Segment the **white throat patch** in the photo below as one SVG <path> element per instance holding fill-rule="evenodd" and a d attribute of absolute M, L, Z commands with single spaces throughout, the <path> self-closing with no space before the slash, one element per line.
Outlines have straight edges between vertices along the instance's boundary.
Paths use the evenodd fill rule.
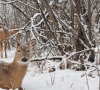
<path fill-rule="evenodd" d="M 0 27 L 0 31 L 3 31 L 2 27 L 1 29 Z"/>
<path fill-rule="evenodd" d="M 29 61 L 25 62 L 20 61 L 16 61 L 21 65 L 28 65 Z"/>

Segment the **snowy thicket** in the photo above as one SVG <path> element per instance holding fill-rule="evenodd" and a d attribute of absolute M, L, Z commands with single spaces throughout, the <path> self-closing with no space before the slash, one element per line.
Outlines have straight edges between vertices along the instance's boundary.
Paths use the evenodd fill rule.
<path fill-rule="evenodd" d="M 31 69 L 33 67 L 33 72 L 44 73 L 45 73 L 47 69 L 48 73 L 50 69 L 54 69 L 58 70 L 57 74 L 59 74 L 59 69 L 62 69 L 69 73 L 70 73 L 70 71 L 65 69 L 69 69 L 79 71 L 84 71 L 81 73 L 83 78 L 85 76 L 86 83 L 84 84 L 87 84 L 87 89 L 86 88 L 86 86 L 80 87 L 80 89 L 76 87 L 76 90 L 92 90 L 92 85 L 89 80 L 88 77 L 89 75 L 91 77 L 100 76 L 100 46 L 100 0 L 0 0 L 0 17 L 2 17 L 6 27 L 7 27 L 9 31 L 13 32 L 18 30 L 18 32 L 10 37 L 10 43 L 11 44 L 11 40 L 15 39 L 20 32 L 21 36 L 19 42 L 23 43 L 31 40 L 31 41 L 35 39 L 37 42 L 36 47 L 31 47 L 31 63 L 35 63 L 35 68 L 32 64 Z M 71 90 L 75 90 L 72 87 L 74 85 L 71 81 L 72 85 L 70 87 L 72 88 L 67 88 L 65 89 Z M 47 86 L 50 86 L 48 80 L 45 80 L 47 84 Z M 51 83 L 53 83 L 52 78 L 54 76 L 51 76 Z M 14 48 L 10 45 L 11 46 L 10 49 Z M 98 90 L 99 87 L 95 89 L 96 90 Z M 35 70 L 38 68 L 38 71 Z M 78 74 L 77 71 L 76 74 Z M 45 77 L 45 75 L 42 76 Z M 68 77 L 65 78 L 68 79 Z M 44 90 L 47 88 L 43 89 Z"/>

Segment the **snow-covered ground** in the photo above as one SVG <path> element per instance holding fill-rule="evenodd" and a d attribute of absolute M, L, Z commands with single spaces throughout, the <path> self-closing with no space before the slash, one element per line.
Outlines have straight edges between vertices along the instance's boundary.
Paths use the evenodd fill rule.
<path fill-rule="evenodd" d="M 89 77 L 83 76 L 85 77 L 81 77 L 82 74 L 86 72 L 85 71 L 81 71 L 67 70 L 69 69 L 65 70 L 59 70 L 59 69 L 54 72 L 50 73 L 49 74 L 46 70 L 44 73 L 40 73 L 36 72 L 34 66 L 30 65 L 32 64 L 30 63 L 25 77 L 23 81 L 22 86 L 24 89 L 25 90 L 99 90 L 99 78 L 95 72 L 94 74 L 95 78 Z M 7 62 L 12 62 L 13 58 L 12 52 L 9 54 L 10 58 L 4 59 L 0 59 L 0 60 L 9 61 Z M 0 90 L 4 90 L 2 89 L 0 89 Z"/>
<path fill-rule="evenodd" d="M 86 76 L 82 77 L 81 76 L 84 72 L 79 71 L 67 70 L 58 70 L 54 73 L 55 72 L 49 73 L 38 74 L 34 76 L 33 77 L 34 72 L 31 71 L 33 70 L 29 71 L 28 71 L 23 81 L 23 84 L 22 85 L 25 90 L 88 90 L 88 86 L 89 88 L 89 90 L 98 90 L 99 86 L 98 88 L 99 84 L 99 79 L 97 75 L 95 78 L 88 77 L 88 84 L 87 86 L 87 81 Z M 53 82 L 52 80 L 54 80 L 54 84 Z"/>

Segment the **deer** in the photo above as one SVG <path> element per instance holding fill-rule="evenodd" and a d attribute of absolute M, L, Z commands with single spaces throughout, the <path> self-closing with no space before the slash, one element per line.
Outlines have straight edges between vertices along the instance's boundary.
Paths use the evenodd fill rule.
<path fill-rule="evenodd" d="M 21 29 L 21 28 L 13 26 L 11 26 L 10 30 L 9 30 L 12 36 L 13 36 L 10 40 L 10 45 L 14 39 L 15 40 L 18 42 L 26 42 L 30 41 L 32 37 L 31 38 L 31 34 L 30 30 Z"/>
<path fill-rule="evenodd" d="M 4 27 L 4 23 L 2 23 L 4 22 L 0 23 L 0 56 L 2 59 L 4 55 L 5 58 L 7 58 L 7 54 L 6 49 L 7 49 L 7 45 L 9 41 L 8 37 L 10 37 L 10 32 L 8 31 L 9 30 Z M 3 55 L 3 51 L 4 49 L 4 53 Z M 3 45 L 3 43 L 4 43 L 4 44 Z"/>
<path fill-rule="evenodd" d="M 21 87 L 23 79 L 27 71 L 28 65 L 28 64 L 30 61 L 30 53 L 31 41 L 29 42 L 27 42 L 23 44 L 21 43 L 16 42 L 16 44 L 14 44 L 16 48 L 15 56 L 13 62 L 11 63 L 7 63 L 3 61 L 0 62 L 0 88 L 6 89 L 8 90 L 10 89 L 15 90 L 17 88 L 19 90 L 23 90 L 23 88 Z M 36 45 L 35 42 L 34 45 Z"/>
<path fill-rule="evenodd" d="M 16 29 L 15 26 L 11 26 L 9 31 L 10 31 L 12 37 L 10 39 L 10 43 L 13 48 L 13 46 L 12 42 L 15 40 L 18 42 L 20 42 L 20 39 L 22 35 L 22 33 L 18 32 L 21 30 Z"/>

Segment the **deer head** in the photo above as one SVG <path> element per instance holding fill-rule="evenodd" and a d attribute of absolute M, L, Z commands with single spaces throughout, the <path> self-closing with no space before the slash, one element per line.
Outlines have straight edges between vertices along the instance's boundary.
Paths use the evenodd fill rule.
<path fill-rule="evenodd" d="M 37 44 L 34 44 L 36 42 L 35 40 L 34 43 L 33 42 L 33 41 L 32 42 L 32 43 L 31 42 L 31 41 L 30 42 L 22 43 L 18 43 L 17 41 L 15 45 L 16 49 L 16 50 L 14 62 L 16 62 L 24 64 L 26 63 L 27 64 L 30 60 L 30 54 L 31 46 L 30 43 L 31 45 L 33 43 L 33 45 L 35 46 Z"/>

